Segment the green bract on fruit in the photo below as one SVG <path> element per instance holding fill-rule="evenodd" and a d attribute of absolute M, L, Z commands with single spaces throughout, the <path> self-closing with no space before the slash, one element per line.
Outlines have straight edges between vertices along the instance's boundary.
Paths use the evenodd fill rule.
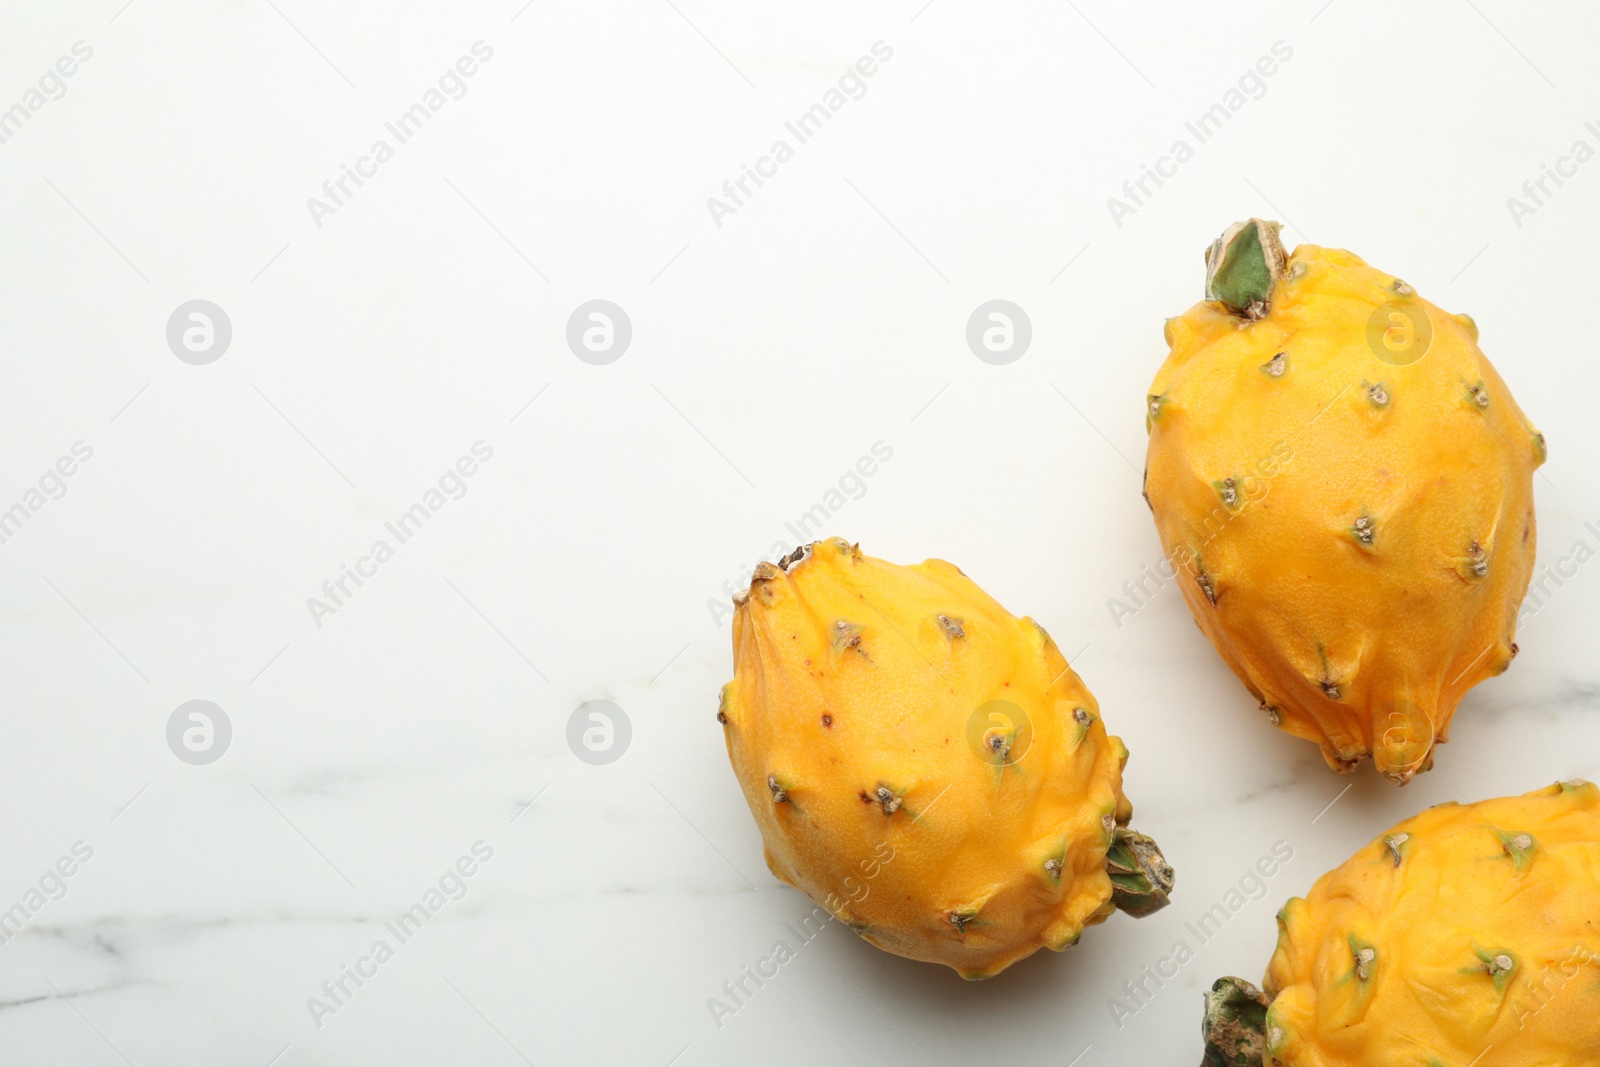
<path fill-rule="evenodd" d="M 775 564 L 762 563 L 737 604 L 733 638 L 736 677 L 723 690 L 719 715 L 735 772 L 764 839 L 768 867 L 874 945 L 906 957 L 947 964 L 969 979 L 987 978 L 1041 948 L 1064 949 L 1117 908 L 1142 916 L 1165 905 L 1174 875 L 1152 841 L 1125 828 L 1132 813 L 1120 782 L 1127 749 L 1104 728 L 1096 702 L 1045 632 L 1033 620 L 1012 616 L 953 565 L 935 560 L 903 567 L 865 556 L 850 542 L 834 539 L 807 545 Z"/>
<path fill-rule="evenodd" d="M 1319 744 L 1329 765 L 1346 772 L 1370 755 L 1381 772 L 1401 784 L 1428 767 L 1463 693 L 1511 663 L 1518 609 L 1532 573 L 1536 538 L 1531 474 L 1545 458 L 1545 445 L 1480 349 L 1473 320 L 1439 310 L 1404 282 L 1347 252 L 1304 245 L 1286 256 L 1275 224 L 1253 219 L 1230 228 L 1208 251 L 1206 299 L 1167 324 L 1168 356 L 1146 398 L 1149 445 L 1144 488 L 1160 537 L 1196 622 L 1275 725 Z"/>

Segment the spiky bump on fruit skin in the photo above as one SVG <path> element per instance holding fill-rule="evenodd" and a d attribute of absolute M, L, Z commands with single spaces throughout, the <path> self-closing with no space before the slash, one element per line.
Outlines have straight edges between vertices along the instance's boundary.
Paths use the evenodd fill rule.
<path fill-rule="evenodd" d="M 1510 663 L 1517 613 L 1532 574 L 1536 539 L 1531 474 L 1545 458 L 1545 444 L 1477 345 L 1477 328 L 1467 316 L 1451 316 L 1349 252 L 1302 245 L 1261 295 L 1259 270 L 1208 277 L 1208 292 L 1240 302 L 1204 301 L 1165 324 L 1170 353 L 1147 392 L 1149 443 L 1143 489 L 1184 597 L 1200 627 L 1257 699 L 1278 710 L 1280 728 L 1319 744 L 1330 767 L 1347 772 L 1370 754 L 1381 772 L 1402 784 L 1428 766 L 1464 692 Z M 1431 325 L 1431 339 L 1420 358 L 1394 357 L 1371 332 L 1393 308 Z M 1256 221 L 1228 233 L 1245 250 L 1279 245 L 1273 225 Z M 1214 247 L 1208 264 L 1228 263 L 1228 254 Z"/>
<path fill-rule="evenodd" d="M 803 555 L 758 568 L 749 595 L 738 597 L 733 630 L 735 677 L 725 688 L 720 710 L 730 759 L 762 835 L 769 869 L 837 916 L 846 914 L 867 942 L 904 956 L 947 964 L 969 979 L 987 978 L 1042 947 L 1062 950 L 1117 908 L 1144 914 L 1165 904 L 1173 874 L 1150 840 L 1125 828 L 1132 811 L 1120 784 L 1126 749 L 1103 725 L 1094 699 L 1038 624 L 1010 614 L 953 566 L 933 559 L 908 568 L 868 557 L 847 541 L 816 541 Z"/>
<path fill-rule="evenodd" d="M 1405 1067 L 1494 1063 L 1498 1067 L 1576 1067 L 1600 1062 L 1600 792 L 1589 783 L 1567 782 L 1521 796 L 1431 809 L 1398 825 L 1317 881 L 1305 898 L 1293 898 L 1280 914 L 1280 936 L 1261 991 L 1238 979 L 1222 979 L 1217 988 L 1244 1011 L 1225 1014 L 1207 1005 L 1205 1063 L 1250 1067 Z"/>

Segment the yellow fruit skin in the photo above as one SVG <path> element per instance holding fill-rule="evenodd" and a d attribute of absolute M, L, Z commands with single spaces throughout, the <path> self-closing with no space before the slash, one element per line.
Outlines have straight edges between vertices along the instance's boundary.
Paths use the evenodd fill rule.
<path fill-rule="evenodd" d="M 1284 730 L 1318 743 L 1331 767 L 1347 772 L 1370 753 L 1381 772 L 1402 783 L 1428 766 L 1464 692 L 1510 664 L 1518 608 L 1531 578 L 1536 546 L 1531 472 L 1544 460 L 1544 444 L 1476 343 L 1477 329 L 1467 317 L 1449 315 L 1349 252 L 1306 245 L 1295 250 L 1265 318 L 1249 323 L 1217 302 L 1201 302 L 1166 326 L 1170 353 L 1150 388 L 1145 489 L 1162 543 L 1191 612 L 1222 657 Z M 1380 359 L 1386 336 L 1405 343 L 1405 333 L 1368 332 L 1375 313 L 1390 303 L 1431 323 L 1431 340 L 1421 357 L 1401 366 L 1417 349 Z"/>
<path fill-rule="evenodd" d="M 1577 781 L 1514 797 L 1466 805 L 1444 804 L 1403 822 L 1316 882 L 1306 899 L 1294 898 L 1280 915 L 1280 937 L 1263 988 L 1275 998 L 1267 1015 L 1270 1063 L 1293 1067 L 1577 1067 L 1600 1063 L 1600 789 Z M 1356 975 L 1352 940 L 1373 950 L 1365 980 Z M 1387 840 L 1403 834 L 1399 866 Z M 1518 835 L 1528 835 L 1530 848 L 1517 847 Z"/>
<path fill-rule="evenodd" d="M 840 538 L 811 545 L 810 557 L 785 569 L 763 564 L 734 617 L 735 678 L 724 688 L 721 709 L 730 760 L 762 834 L 769 869 L 880 948 L 915 959 L 946 964 L 968 979 L 987 978 L 1043 946 L 1060 951 L 1114 910 L 1106 858 L 1114 827 L 1132 815 L 1120 784 L 1127 749 L 1104 730 L 1094 699 L 1040 626 L 1010 614 L 955 567 L 938 559 L 904 567 L 866 556 Z M 1003 758 L 985 746 L 989 737 L 1010 738 Z M 892 812 L 880 801 L 879 786 L 890 789 Z M 953 637 L 941 614 L 962 632 Z"/>

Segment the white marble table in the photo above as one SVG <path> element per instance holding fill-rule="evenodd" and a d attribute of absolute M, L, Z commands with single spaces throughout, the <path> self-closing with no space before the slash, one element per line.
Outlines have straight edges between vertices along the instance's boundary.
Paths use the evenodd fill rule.
<path fill-rule="evenodd" d="M 944 1 L 756 8 L 713 0 L 455 5 L 77 1 L 12 5 L 0 16 L 0 510 L 23 507 L 0 546 L 1 810 L 0 882 L 0 1062 L 22 1065 L 647 1064 L 1197 1063 L 1200 991 L 1218 974 L 1263 971 L 1279 904 L 1388 824 L 1431 803 L 1509 793 L 1600 771 L 1595 621 L 1600 588 L 1592 249 L 1600 167 L 1560 161 L 1594 131 L 1596 12 L 1576 5 L 1244 4 L 1233 12 Z M 1541 563 L 1562 573 L 1522 628 L 1515 667 L 1468 696 L 1436 769 L 1405 789 L 1329 773 L 1312 747 L 1273 731 L 1203 640 L 1171 586 L 1122 619 L 1107 604 L 1160 553 L 1139 489 L 1143 390 L 1163 354 L 1160 322 L 1198 297 L 1203 243 L 1249 213 L 1284 219 L 1287 239 L 1348 246 L 1480 324 L 1484 345 L 1551 446 L 1537 485 Z M 820 506 L 824 528 L 891 560 L 944 556 L 1057 637 L 1132 750 L 1127 791 L 1180 873 L 1173 907 L 1140 923 L 1118 915 L 1064 957 L 1044 953 L 981 985 L 876 951 L 834 925 L 803 942 L 792 930 L 811 905 L 767 874 L 713 715 L 731 664 L 724 600 L 738 578 Z M 1032 321 L 1029 350 L 1006 366 L 975 359 L 963 334 L 974 307 L 1013 300 Z M 568 317 L 592 299 L 624 308 L 632 334 L 620 358 L 568 350 Z M 591 700 L 624 708 L 631 734 L 594 765 L 569 748 L 568 719 Z M 795 955 L 730 1013 L 712 1007 L 780 939 Z M 231 325 L 227 348 L 182 306 L 200 299 Z M 1293 855 L 1259 890 L 1246 876 L 1277 845 Z M 1202 943 L 1187 924 L 1235 900 L 1223 929 Z M 191 700 L 222 710 L 184 746 Z M 1203 141 L 1187 126 L 1220 102 L 1229 115 Z M 1571 175 L 1526 200 L 1545 163 Z M 1282 41 L 1271 78 L 1240 80 Z"/>

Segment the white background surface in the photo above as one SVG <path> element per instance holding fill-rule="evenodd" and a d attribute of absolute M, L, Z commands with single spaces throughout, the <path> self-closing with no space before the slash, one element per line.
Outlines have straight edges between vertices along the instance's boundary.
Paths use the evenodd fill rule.
<path fill-rule="evenodd" d="M 0 952 L 0 1061 L 33 1065 L 968 1063 L 1197 1063 L 1200 992 L 1218 974 L 1261 975 L 1280 903 L 1394 821 L 1436 801 L 1500 795 L 1595 772 L 1600 676 L 1591 647 L 1600 572 L 1585 564 L 1522 628 L 1516 666 L 1467 697 L 1436 769 L 1401 792 L 1370 772 L 1339 779 L 1310 745 L 1273 732 L 1203 639 L 1171 586 L 1119 628 L 1106 604 L 1160 549 L 1139 491 L 1144 390 L 1164 354 L 1160 324 L 1200 296 L 1202 247 L 1236 217 L 1282 218 L 1287 239 L 1348 247 L 1480 324 L 1483 343 L 1552 450 L 1537 483 L 1541 564 L 1554 565 L 1598 518 L 1592 254 L 1600 164 L 1588 164 L 1517 227 L 1505 202 L 1600 119 L 1592 48 L 1600 13 L 1575 4 L 1302 2 L 1240 5 L 906 3 L 750 5 L 715 2 L 368 4 L 79 0 L 7 5 L 0 17 L 0 109 L 81 39 L 94 55 L 0 150 L 0 509 L 12 505 L 79 439 L 94 455 L 0 550 L 1 910 L 81 839 L 94 855 Z M 706 1004 L 811 906 L 768 874 L 712 716 L 730 665 L 728 626 L 709 608 L 878 440 L 894 454 L 826 528 L 897 562 L 940 555 L 1052 632 L 1132 751 L 1127 792 L 1180 873 L 1173 907 L 1140 923 L 1118 915 L 1063 957 L 1044 952 L 984 985 L 890 956 L 830 927 L 719 1028 Z M 866 88 L 719 229 L 705 204 L 880 39 L 895 50 Z M 1107 1004 L 1280 840 L 1296 857 L 1120 1031 Z M 315 225 L 305 204 L 480 39 L 494 58 L 338 212 Z M 467 888 L 320 1027 L 307 1004 L 479 839 L 495 850 Z M 480 439 L 493 460 L 319 628 L 306 604 Z M 1281 39 L 1294 55 L 1144 206 L 1115 225 L 1106 204 Z M 163 334 L 173 308 L 194 297 L 217 302 L 233 321 L 232 347 L 208 367 L 178 361 Z M 1027 309 L 1033 346 L 1008 367 L 980 363 L 963 339 L 971 310 L 997 296 Z M 635 334 L 623 359 L 592 367 L 565 347 L 568 314 L 593 297 L 625 307 Z M 164 741 L 168 716 L 196 697 L 226 709 L 233 744 L 209 767 L 180 763 Z M 580 763 L 564 739 L 575 706 L 614 700 L 632 720 L 632 747 L 608 767 Z"/>

